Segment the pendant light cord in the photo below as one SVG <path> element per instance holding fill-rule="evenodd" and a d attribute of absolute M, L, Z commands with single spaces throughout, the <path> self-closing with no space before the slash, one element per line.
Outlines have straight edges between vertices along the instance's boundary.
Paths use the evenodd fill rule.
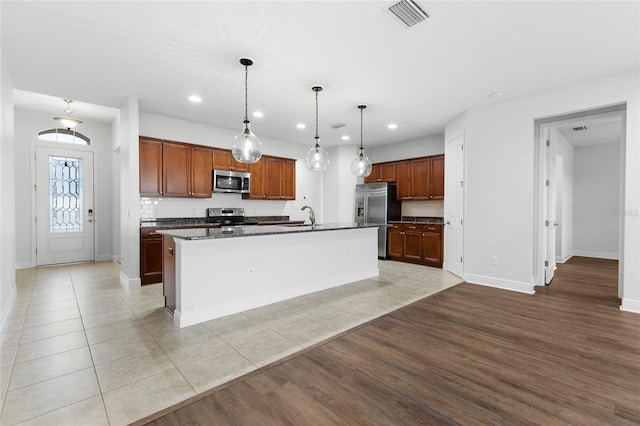
<path fill-rule="evenodd" d="M 245 65 L 245 116 L 244 121 L 245 125 L 249 125 L 248 114 L 248 65 Z"/>
<path fill-rule="evenodd" d="M 318 132 L 318 91 L 315 92 L 316 114 L 316 132 L 315 136 L 316 146 L 318 145 L 318 141 L 319 137 Z"/>
<path fill-rule="evenodd" d="M 365 108 L 360 108 L 361 116 L 361 138 L 360 151 L 362 155 L 363 147 L 363 109 Z"/>

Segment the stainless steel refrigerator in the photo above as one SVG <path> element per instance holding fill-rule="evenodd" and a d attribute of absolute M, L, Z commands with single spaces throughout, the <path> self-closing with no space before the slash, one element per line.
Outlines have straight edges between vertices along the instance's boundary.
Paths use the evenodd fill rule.
<path fill-rule="evenodd" d="M 395 183 L 390 183 L 382 182 L 380 183 L 357 184 L 355 191 L 355 222 L 359 224 L 377 224 L 381 225 L 378 229 L 379 234 L 378 241 L 378 258 L 387 258 L 387 225 L 390 220 L 401 220 L 401 203 L 396 200 L 396 187 Z"/>

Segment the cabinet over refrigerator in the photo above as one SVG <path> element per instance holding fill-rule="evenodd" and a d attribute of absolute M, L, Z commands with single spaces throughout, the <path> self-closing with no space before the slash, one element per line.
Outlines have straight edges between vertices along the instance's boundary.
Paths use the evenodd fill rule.
<path fill-rule="evenodd" d="M 355 190 L 355 223 L 363 225 L 380 225 L 378 228 L 378 258 L 387 258 L 387 225 L 390 220 L 401 220 L 401 203 L 396 200 L 396 187 L 395 183 L 380 182 L 380 183 L 357 184 Z"/>

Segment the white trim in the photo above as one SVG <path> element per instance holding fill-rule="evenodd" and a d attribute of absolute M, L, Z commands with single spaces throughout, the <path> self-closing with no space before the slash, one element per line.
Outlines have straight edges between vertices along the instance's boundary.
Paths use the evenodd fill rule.
<path fill-rule="evenodd" d="M 564 258 L 560 256 L 556 256 L 556 262 L 559 263 L 565 263 L 569 260 L 574 256 L 574 254 L 570 254 L 564 257 Z"/>
<path fill-rule="evenodd" d="M 109 262 L 113 261 L 114 256 L 109 254 L 104 254 L 106 255 L 99 255 L 95 257 L 95 262 Z"/>
<path fill-rule="evenodd" d="M 0 330 L 4 330 L 5 325 L 9 314 L 11 312 L 15 302 L 17 293 L 16 287 L 15 283 L 10 286 L 10 292 L 8 296 L 5 304 L 2 308 L 2 313 L 0 316 Z"/>
<path fill-rule="evenodd" d="M 119 281 L 122 287 L 126 289 L 141 287 L 141 279 L 139 278 L 130 278 L 122 271 L 120 271 L 120 277 Z"/>
<path fill-rule="evenodd" d="M 523 293 L 529 294 L 531 295 L 535 293 L 534 286 L 532 283 L 521 282 L 491 277 L 472 274 L 464 274 L 464 280 L 469 283 L 492 287 Z"/>
<path fill-rule="evenodd" d="M 615 260 L 619 260 L 619 254 L 616 252 L 605 252 L 585 250 L 574 250 L 573 256 L 577 256 L 593 258 L 597 258 Z"/>
<path fill-rule="evenodd" d="M 35 263 L 27 261 L 25 262 L 17 262 L 15 268 L 18 269 L 27 269 L 36 267 Z"/>
<path fill-rule="evenodd" d="M 640 300 L 622 299 L 622 303 L 619 310 L 636 313 L 640 313 Z"/>

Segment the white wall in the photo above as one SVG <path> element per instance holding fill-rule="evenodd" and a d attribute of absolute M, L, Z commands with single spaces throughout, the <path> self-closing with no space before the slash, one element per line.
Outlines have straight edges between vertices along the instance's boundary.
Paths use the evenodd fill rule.
<path fill-rule="evenodd" d="M 568 260 L 573 254 L 573 205 L 574 177 L 573 173 L 574 169 L 574 148 L 557 129 L 551 129 L 550 134 L 551 140 L 557 148 L 557 157 L 556 162 L 557 168 L 556 178 L 557 182 L 556 195 L 556 221 L 559 223 L 556 231 L 556 261 L 562 263 Z"/>
<path fill-rule="evenodd" d="M 243 200 L 240 194 L 213 194 L 212 198 L 199 199 L 156 197 L 145 197 L 141 199 L 141 219 L 169 217 L 204 217 L 207 207 L 243 207 L 247 216 L 289 216 L 293 220 L 308 220 L 308 213 L 300 210 L 302 206 L 309 205 L 315 210 L 319 224 L 322 220 L 322 174 L 307 170 L 304 164 L 304 156 L 308 147 L 276 140 L 258 135 L 262 141 L 264 154 L 299 159 L 296 163 L 296 199 L 292 201 L 262 200 Z M 237 132 L 231 130 L 144 112 L 140 112 L 140 135 L 213 147 L 229 148 Z"/>
<path fill-rule="evenodd" d="M 534 181 L 534 121 L 538 118 L 548 117 L 626 102 L 627 107 L 624 205 L 624 258 L 621 263 L 621 279 L 624 295 L 622 309 L 640 311 L 640 232 L 640 127 L 640 70 L 635 70 L 511 100 L 505 100 L 467 111 L 465 130 L 466 147 L 465 230 L 465 280 L 527 292 L 534 292 L 534 271 L 539 266 L 534 264 L 535 201 L 537 197 Z M 491 256 L 499 256 L 499 265 L 492 265 Z M 448 125 L 446 134 L 452 133 Z"/>
<path fill-rule="evenodd" d="M 57 127 L 50 114 L 15 108 L 15 135 L 16 143 L 15 158 L 16 170 L 15 183 L 16 199 L 15 203 L 16 219 L 16 232 L 22 237 L 16 240 L 16 263 L 18 268 L 35 267 L 35 195 L 34 191 L 35 177 L 33 154 L 38 141 L 38 132 Z M 95 235 L 95 260 L 100 261 L 111 261 L 114 255 L 113 244 L 112 202 L 114 197 L 112 177 L 111 126 L 107 124 L 85 120 L 77 130 L 91 139 L 91 148 L 95 154 L 95 199 L 94 203 L 96 224 Z M 60 147 L 72 149 L 73 145 L 61 144 Z"/>
<path fill-rule="evenodd" d="M 15 147 L 14 130 L 14 119 L 13 86 L 4 59 L 0 56 L 0 155 L 0 231 L 1 235 L 0 242 L 0 330 L 2 329 L 16 294 L 15 277 L 15 245 L 16 237 L 14 200 L 15 196 L 15 174 L 14 151 Z"/>
<path fill-rule="evenodd" d="M 443 154 L 444 152 L 444 134 L 441 134 L 394 144 L 375 146 L 370 148 L 366 148 L 365 152 L 373 163 L 401 160 L 411 158 Z"/>
<path fill-rule="evenodd" d="M 121 219 L 120 214 L 121 210 L 120 205 L 120 169 L 121 165 L 120 156 L 120 136 L 119 132 L 120 124 L 120 112 L 111 124 L 112 150 L 112 195 L 113 193 L 111 217 L 112 229 L 112 233 L 113 261 L 121 261 L 121 242 L 120 227 Z"/>
<path fill-rule="evenodd" d="M 351 172 L 351 163 L 356 155 L 356 147 L 346 146 L 329 147 L 327 150 L 330 156 L 330 165 L 323 174 L 323 194 L 322 219 L 316 221 L 319 223 L 329 223 L 354 222 L 355 198 L 355 186 L 358 179 Z"/>
<path fill-rule="evenodd" d="M 579 256 L 596 257 L 611 259 L 619 259 L 619 237 L 620 183 L 619 177 L 620 151 L 620 144 L 616 143 L 575 147 L 574 165 L 573 230 L 573 246 L 574 254 Z"/>

